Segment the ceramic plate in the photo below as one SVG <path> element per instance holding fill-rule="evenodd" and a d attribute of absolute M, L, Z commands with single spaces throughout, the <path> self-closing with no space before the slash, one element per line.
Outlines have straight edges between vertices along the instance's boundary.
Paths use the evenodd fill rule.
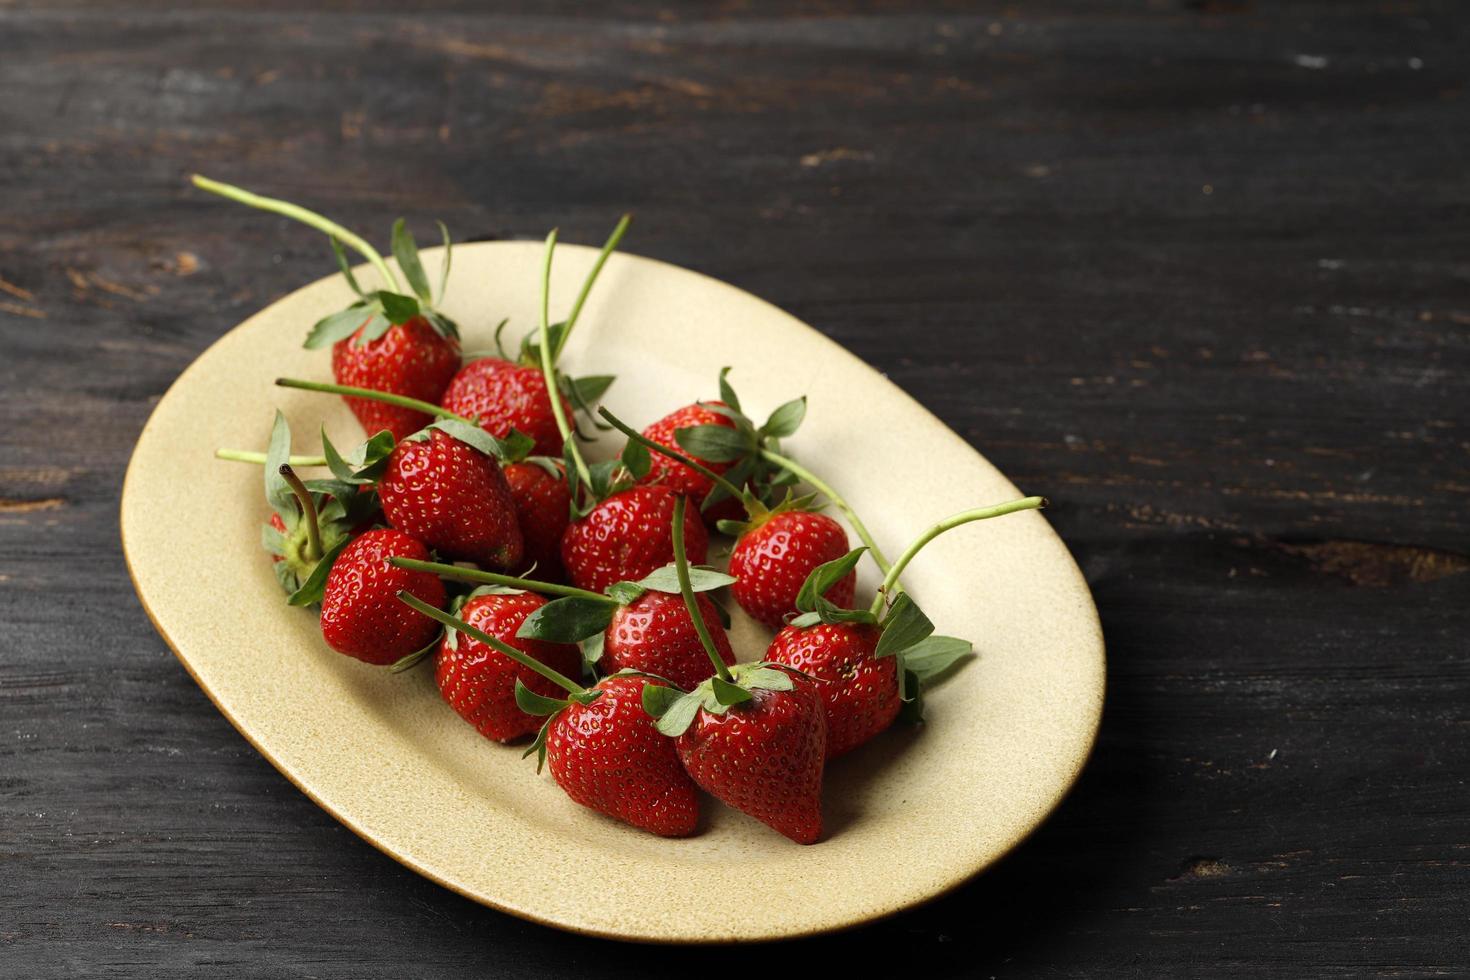
<path fill-rule="evenodd" d="M 979 654 L 928 695 L 928 724 L 889 732 L 829 767 L 824 796 L 826 838 L 805 848 L 710 800 L 700 834 L 676 842 L 641 833 L 572 804 L 520 751 L 486 741 L 441 702 L 428 668 L 397 676 L 336 654 L 323 645 L 314 615 L 285 605 L 258 538 L 266 513 L 259 468 L 212 459 L 215 447 L 264 447 L 275 407 L 288 415 L 299 452 L 316 452 L 321 421 L 339 446 L 363 437 L 340 398 L 273 387 L 277 375 L 328 379 L 329 354 L 300 347 L 307 327 L 351 298 L 341 278 L 332 276 L 283 298 L 222 337 L 183 373 L 159 404 L 139 439 L 125 481 L 121 513 L 124 549 L 139 595 L 162 636 L 218 708 L 283 774 L 340 821 L 393 858 L 464 896 L 526 919 L 587 934 L 654 942 L 746 941 L 799 936 L 853 926 L 928 900 L 964 882 L 1015 846 L 1046 817 L 1078 776 L 1099 724 L 1104 686 L 1104 646 L 1089 590 L 1068 551 L 1040 513 L 1023 513 L 960 528 L 934 542 L 904 576 L 941 633 L 971 638 Z M 715 397 L 717 371 L 726 364 L 748 412 L 756 418 L 801 392 L 811 396 L 807 420 L 785 448 L 844 492 L 891 555 L 931 522 L 958 510 L 1017 497 L 1018 489 L 954 433 L 877 372 L 793 317 L 727 284 L 660 262 L 619 254 L 610 260 L 563 358 L 568 371 L 618 375 L 604 403 L 639 427 L 693 399 Z M 535 324 L 541 244 L 475 243 L 455 249 L 447 310 L 462 326 L 466 351 L 489 347 L 494 324 L 508 316 L 515 339 Z M 553 277 L 553 316 L 565 313 L 596 253 L 591 248 L 560 247 Z M 742 660 L 758 659 L 770 636 L 729 602 L 736 619 L 732 637 Z M 431 281 L 437 277 L 440 250 L 425 250 Z M 860 596 L 876 583 L 870 570 L 859 581 Z M 617 451 L 606 435 L 594 453 Z"/>

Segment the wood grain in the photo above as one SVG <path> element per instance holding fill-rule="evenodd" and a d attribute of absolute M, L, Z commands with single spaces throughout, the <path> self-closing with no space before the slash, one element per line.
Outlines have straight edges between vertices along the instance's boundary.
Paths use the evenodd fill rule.
<path fill-rule="evenodd" d="M 314 205 L 381 239 L 400 213 L 427 235 L 439 216 L 462 238 L 539 237 L 554 223 L 568 240 L 597 241 L 623 208 L 639 214 L 628 248 L 722 277 L 792 310 L 895 378 L 1029 490 L 1045 493 L 1097 596 L 1110 646 L 1109 703 L 1095 759 L 1062 811 L 1002 866 L 949 898 L 876 927 L 802 945 L 840 966 L 905 949 L 933 976 L 1454 976 L 1470 966 L 1470 647 L 1470 293 L 1468 21 L 1447 3 L 1260 4 L 1209 2 L 1136 4 L 535 4 L 224 4 L 0 5 L 0 398 L 7 434 L 0 473 L 0 973 L 9 976 L 290 976 L 611 975 L 769 963 L 770 951 L 650 951 L 568 937 L 478 908 L 405 871 L 336 825 L 251 751 L 169 656 L 134 599 L 116 542 L 116 496 L 132 442 L 158 396 L 201 349 L 248 313 L 331 268 L 318 236 L 190 191 L 183 177 L 197 170 Z"/>

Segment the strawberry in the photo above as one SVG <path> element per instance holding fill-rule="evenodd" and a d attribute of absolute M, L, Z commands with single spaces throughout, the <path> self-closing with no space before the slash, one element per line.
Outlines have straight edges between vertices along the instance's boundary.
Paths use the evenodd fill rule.
<path fill-rule="evenodd" d="M 873 624 L 838 622 L 803 627 L 787 626 L 775 636 L 764 659 L 802 671 L 818 680 L 817 689 L 825 705 L 828 731 L 827 758 L 832 759 L 858 746 L 887 729 L 899 714 L 903 704 L 897 670 L 899 658 L 892 656 L 874 657 L 882 632 Z"/>
<path fill-rule="evenodd" d="M 738 579 L 731 589 L 735 601 L 750 615 L 771 629 L 780 629 L 788 616 L 796 612 L 796 599 L 803 583 L 817 566 L 843 557 L 849 550 L 847 534 L 834 519 L 818 512 L 779 508 L 740 526 L 729 564 L 730 574 Z M 844 607 L 851 604 L 855 590 L 856 571 L 850 571 L 830 587 L 825 595 L 831 602 Z"/>
<path fill-rule="evenodd" d="M 374 529 L 365 533 L 342 548 L 326 577 L 321 606 L 321 629 L 326 642 L 336 651 L 374 665 L 390 665 L 430 644 L 441 627 L 432 619 L 406 608 L 394 596 L 407 591 L 435 610 L 445 602 L 445 587 L 434 574 L 406 570 L 391 565 L 388 559 L 397 556 L 426 561 L 430 554 L 421 542 L 395 529 Z"/>
<path fill-rule="evenodd" d="M 562 561 L 572 584 L 596 592 L 618 581 L 640 578 L 672 561 L 671 530 L 675 502 L 682 499 L 664 485 L 630 487 L 614 493 L 595 505 L 587 514 L 570 524 L 561 542 Z M 689 549 L 693 562 L 702 563 L 707 555 L 708 537 L 702 522 L 691 512 L 684 517 L 684 532 L 690 542 Z"/>
<path fill-rule="evenodd" d="M 523 565 L 543 581 L 558 582 L 565 578 L 560 551 L 561 541 L 569 524 L 571 497 L 561 463 L 542 459 L 507 463 L 504 472 L 511 494 L 524 544 Z"/>
<path fill-rule="evenodd" d="M 496 458 L 479 446 L 482 442 L 490 449 L 496 446 L 483 431 L 456 420 L 444 420 L 396 445 L 378 482 L 378 492 L 388 522 L 449 558 L 502 569 L 519 567 L 524 547 L 508 482 Z"/>
<path fill-rule="evenodd" d="M 488 738 L 503 742 L 536 732 L 542 725 L 541 719 L 525 713 L 516 705 L 515 688 L 518 681 L 540 696 L 555 697 L 559 690 L 556 684 L 505 656 L 493 647 L 451 629 L 445 631 L 436 659 L 435 680 L 446 703 Z M 529 615 L 546 605 L 546 599 L 532 593 L 477 589 L 458 611 L 458 615 L 469 624 L 563 674 L 575 676 L 581 672 L 582 655 L 576 646 L 517 637 L 517 632 Z"/>
<path fill-rule="evenodd" d="M 491 357 L 485 357 L 470 361 L 454 374 L 440 400 L 443 407 L 460 415 L 477 418 L 479 424 L 497 438 L 505 438 L 514 429 L 532 438 L 534 442 L 531 453 L 559 458 L 563 451 L 563 442 L 548 398 L 546 381 L 541 368 Z M 572 414 L 571 401 L 561 397 L 564 415 L 569 418 Z"/>
<path fill-rule="evenodd" d="M 435 307 L 442 303 L 450 262 L 450 240 L 441 222 L 445 252 L 436 300 L 419 257 L 416 242 L 401 218 L 392 226 L 392 250 L 413 294 L 404 293 L 395 275 L 375 248 L 364 239 L 320 215 L 284 201 L 266 197 L 195 175 L 194 185 L 246 205 L 290 217 L 327 233 L 340 269 L 358 299 L 348 307 L 315 323 L 303 345 L 313 350 L 331 344 L 333 374 L 340 385 L 380 391 L 421 402 L 436 403 L 460 365 L 458 327 Z M 348 398 L 348 405 L 370 435 L 385 429 L 401 440 L 426 425 L 431 419 L 421 411 L 402 405 L 381 404 L 359 398 Z M 376 268 L 385 288 L 364 293 L 346 259 L 344 242 L 362 254 Z"/>
<path fill-rule="evenodd" d="M 736 424 L 728 415 L 715 411 L 711 407 L 728 408 L 724 402 L 696 403 L 680 408 L 645 428 L 641 434 L 652 443 L 677 449 L 677 431 L 702 425 L 722 427 L 735 432 Z M 687 497 L 700 508 L 716 485 L 714 481 L 696 470 L 661 455 L 652 458 L 651 470 L 639 483 L 661 483 Z M 720 518 L 737 518 L 744 513 L 738 498 L 725 497 L 703 515 L 711 525 Z M 732 467 L 730 462 L 702 460 L 712 472 L 722 475 Z"/>
<path fill-rule="evenodd" d="M 697 828 L 698 802 L 696 788 L 681 766 L 672 742 L 660 734 L 642 706 L 647 690 L 666 690 L 659 681 L 641 676 L 621 674 L 605 678 L 589 690 L 518 649 L 403 592 L 399 597 L 412 609 L 494 649 L 559 686 L 567 695 L 559 699 L 543 696 L 517 680 L 514 699 L 523 711 L 550 716 L 525 754 L 538 754 L 538 769 L 549 760 L 553 779 L 575 802 L 645 830 L 665 836 L 688 836 Z"/>
<path fill-rule="evenodd" d="M 692 688 L 713 674 L 712 666 L 704 651 L 688 610 L 680 596 L 657 591 L 647 591 L 634 601 L 618 608 L 606 630 L 599 670 L 611 674 L 625 668 L 666 678 L 679 688 Z M 734 664 L 734 654 L 716 606 L 707 596 L 700 594 L 697 600 L 702 619 L 725 665 Z"/>

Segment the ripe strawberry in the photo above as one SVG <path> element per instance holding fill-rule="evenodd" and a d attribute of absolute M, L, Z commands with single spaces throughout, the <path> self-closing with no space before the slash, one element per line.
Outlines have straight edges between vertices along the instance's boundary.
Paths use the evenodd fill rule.
<path fill-rule="evenodd" d="M 445 587 L 434 574 L 410 571 L 391 565 L 387 559 L 397 556 L 427 561 L 429 553 L 421 542 L 395 529 L 374 529 L 355 539 L 340 552 L 326 579 L 321 608 L 321 629 L 327 644 L 337 651 L 374 665 L 389 665 L 428 645 L 441 628 L 430 618 L 408 608 L 394 598 L 405 590 L 437 610 L 445 601 Z"/>
<path fill-rule="evenodd" d="M 823 514 L 804 510 L 778 509 L 744 524 L 731 553 L 729 572 L 738 579 L 731 589 L 732 595 L 743 610 L 769 628 L 781 629 L 787 617 L 797 612 L 796 600 L 802 585 L 816 567 L 844 556 L 849 550 L 847 534 L 835 520 Z M 827 599 L 844 608 L 851 605 L 855 590 L 856 571 L 850 571 L 824 593 Z"/>
<path fill-rule="evenodd" d="M 806 627 L 787 626 L 777 634 L 766 653 L 766 660 L 802 671 L 817 680 L 816 688 L 825 706 L 828 730 L 827 759 L 835 758 L 862 744 L 888 728 L 901 711 L 902 703 L 898 673 L 900 658 L 895 656 L 874 657 L 881 633 L 878 626 L 866 623 L 820 623 Z"/>
<path fill-rule="evenodd" d="M 595 505 L 588 514 L 570 524 L 561 542 L 562 561 L 572 583 L 580 588 L 596 592 L 619 581 L 639 579 L 673 560 L 671 533 L 675 501 L 681 499 L 665 486 L 634 486 L 615 493 Z M 696 514 L 690 513 L 683 519 L 691 561 L 702 564 L 707 556 L 708 534 Z"/>
<path fill-rule="evenodd" d="M 702 425 L 712 425 L 736 431 L 737 427 L 733 419 L 706 406 L 728 407 L 723 401 L 688 405 L 673 412 L 645 428 L 642 433 L 645 438 L 661 446 L 678 449 L 676 432 Z M 711 478 L 679 462 L 662 455 L 653 455 L 649 472 L 637 482 L 643 484 L 660 483 L 689 498 L 700 509 L 716 484 Z M 738 498 L 726 497 L 702 514 L 710 525 L 720 518 L 737 519 L 745 512 Z M 715 473 L 723 474 L 730 469 L 732 462 L 699 460 Z"/>
<path fill-rule="evenodd" d="M 617 675 L 601 680 L 593 690 L 601 695 L 585 705 L 574 700 L 550 722 L 545 736 L 546 755 L 553 778 L 574 802 L 664 837 L 683 837 L 695 832 L 698 818 L 698 798 L 695 786 L 681 765 L 673 742 L 659 733 L 641 705 L 644 687 L 663 687 L 658 681 L 638 676 Z"/>
<path fill-rule="evenodd" d="M 648 590 L 632 602 L 618 608 L 606 630 L 599 668 L 609 675 L 623 669 L 630 669 L 666 678 L 679 688 L 691 689 L 715 673 L 681 595 Z M 700 593 L 696 598 L 705 625 L 725 665 L 734 664 L 734 654 L 714 602 Z"/>
<path fill-rule="evenodd" d="M 460 366 L 460 349 L 457 337 L 439 332 L 424 316 L 415 316 L 404 323 L 393 325 L 376 340 L 365 341 L 363 337 L 371 324 L 367 322 L 350 336 L 334 343 L 332 349 L 332 374 L 339 384 L 388 392 L 431 403 L 438 402 Z M 345 401 L 369 435 L 385 429 L 401 441 L 433 421 L 429 415 L 410 409 L 360 398 L 346 397 Z"/>
<path fill-rule="evenodd" d="M 758 819 L 799 844 L 816 843 L 822 832 L 820 791 L 826 752 L 826 722 L 821 700 L 812 682 L 797 676 L 787 691 L 752 686 L 749 699 L 717 713 L 701 705 L 691 725 L 676 738 L 677 754 L 696 784 L 728 805 Z M 771 667 L 764 670 L 790 678 Z"/>
<path fill-rule="evenodd" d="M 514 693 L 517 680 L 537 694 L 554 698 L 562 692 L 556 684 L 527 667 L 518 664 L 493 647 L 453 630 L 446 631 L 438 650 L 435 675 L 442 697 L 456 712 L 489 739 L 504 742 L 538 731 L 543 720 L 519 709 Z M 462 620 L 561 673 L 576 677 L 581 671 L 581 654 L 576 646 L 517 637 L 517 632 L 530 614 L 547 604 L 545 599 L 532 593 L 477 592 L 458 610 Z"/>
<path fill-rule="evenodd" d="M 488 357 L 471 361 L 454 373 L 439 401 L 446 408 L 460 415 L 477 419 L 481 426 L 498 438 L 506 438 L 513 428 L 534 439 L 533 454 L 560 458 L 564 444 L 547 394 L 548 389 L 541 367 Z M 573 411 L 570 401 L 562 397 L 565 416 L 570 419 Z"/>
<path fill-rule="evenodd" d="M 377 485 L 384 512 L 392 526 L 414 536 L 447 558 L 503 569 L 518 568 L 523 556 L 523 543 L 509 486 L 497 460 L 437 426 L 397 444 Z"/>
<path fill-rule="evenodd" d="M 549 461 L 544 465 L 536 461 L 520 461 L 504 465 L 504 473 L 509 487 L 524 545 L 523 567 L 532 570 L 536 578 L 548 582 L 561 582 L 566 578 L 560 552 L 561 542 L 570 520 L 571 495 L 559 462 Z"/>

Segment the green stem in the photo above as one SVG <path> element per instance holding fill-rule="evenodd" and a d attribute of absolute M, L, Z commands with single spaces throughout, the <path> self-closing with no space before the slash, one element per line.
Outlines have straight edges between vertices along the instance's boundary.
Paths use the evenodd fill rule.
<path fill-rule="evenodd" d="M 552 259 L 557 240 L 557 230 L 553 229 L 546 238 L 546 250 L 543 263 L 539 329 L 540 333 L 539 353 L 543 372 L 554 417 L 565 446 L 572 457 L 575 468 L 584 485 L 590 486 L 592 482 L 590 471 L 581 453 L 562 406 L 553 355 L 549 342 L 549 296 Z"/>
<path fill-rule="evenodd" d="M 684 496 L 678 494 L 675 498 L 672 533 L 672 540 L 677 578 L 680 588 L 680 592 L 702 645 L 714 666 L 719 677 L 726 682 L 732 682 L 732 675 L 717 651 L 693 592 L 684 540 L 684 523 L 686 502 Z"/>
<path fill-rule="evenodd" d="M 565 585 L 511 576 L 443 563 L 423 561 L 400 557 L 389 558 L 390 564 L 407 570 L 432 573 L 442 577 L 481 584 L 500 585 L 532 592 L 590 599 L 616 605 L 616 600 L 602 594 Z"/>
<path fill-rule="evenodd" d="M 239 187 L 194 174 L 191 179 L 197 187 L 254 208 L 283 215 L 323 232 L 359 252 L 373 265 L 393 292 L 402 292 L 398 281 L 380 253 L 364 239 L 325 217 L 287 201 L 258 195 Z"/>
<path fill-rule="evenodd" d="M 622 240 L 631 222 L 632 214 L 624 214 L 604 245 L 587 277 L 567 319 L 552 355 L 552 363 L 557 363 L 585 303 L 606 261 Z"/>
<path fill-rule="evenodd" d="M 304 557 L 309 561 L 319 561 L 324 554 L 317 511 L 310 492 L 301 479 L 295 473 L 289 464 L 282 464 L 278 471 L 288 484 L 297 499 L 307 531 L 307 548 Z"/>
<path fill-rule="evenodd" d="M 449 418 L 473 424 L 474 420 L 437 405 L 409 397 L 372 389 L 287 378 L 277 378 L 275 384 L 282 387 L 333 394 L 381 402 L 443 418 Z"/>
<path fill-rule="evenodd" d="M 397 593 L 397 597 L 412 608 L 444 625 L 491 647 L 521 665 L 534 671 L 572 694 L 582 694 L 586 689 L 547 665 L 498 639 L 441 610 L 429 605 L 403 589 Z"/>
<path fill-rule="evenodd" d="M 650 450 L 682 464 L 692 469 L 721 486 L 736 500 L 744 500 L 744 491 L 693 458 L 650 440 L 630 427 L 615 416 L 603 406 L 598 412 L 602 417 L 631 440 L 643 445 Z"/>
<path fill-rule="evenodd" d="M 1026 510 L 1039 510 L 1047 506 L 1046 498 L 1038 496 L 1030 496 L 995 505 L 963 511 L 938 522 L 927 529 L 915 539 L 888 571 L 869 610 L 876 616 L 882 609 L 885 597 L 896 585 L 900 575 L 922 548 L 935 538 L 949 530 L 964 524 Z"/>
<path fill-rule="evenodd" d="M 264 465 L 267 460 L 265 452 L 222 448 L 216 450 L 214 455 L 217 459 Z M 293 455 L 288 458 L 289 465 L 296 467 L 322 467 L 328 465 L 324 456 Z"/>
<path fill-rule="evenodd" d="M 763 458 L 787 470 L 829 499 L 846 518 L 884 575 L 889 573 L 891 566 L 883 552 L 851 505 L 831 486 L 794 460 L 763 447 L 760 452 Z M 902 590 L 895 580 L 894 587 Z"/>

